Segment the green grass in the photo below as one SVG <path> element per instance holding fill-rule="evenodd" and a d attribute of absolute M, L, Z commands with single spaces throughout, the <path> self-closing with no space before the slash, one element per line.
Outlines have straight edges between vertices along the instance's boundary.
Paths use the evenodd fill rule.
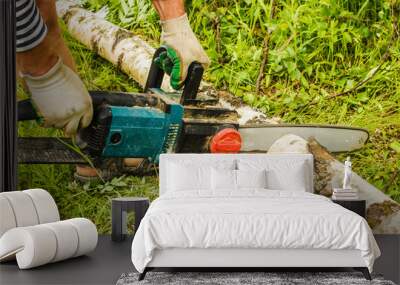
<path fill-rule="evenodd" d="M 348 154 L 352 157 L 354 171 L 400 203 L 400 40 L 392 40 L 395 34 L 393 23 L 400 4 L 398 0 L 323 0 L 277 0 L 274 19 L 269 19 L 271 2 L 259 0 L 232 1 L 222 0 L 203 1 L 193 0 L 187 5 L 192 26 L 213 62 L 204 77 L 219 89 L 227 89 L 270 116 L 281 116 L 285 122 L 337 124 L 366 128 L 372 136 L 362 150 L 336 155 L 343 161 Z M 94 220 L 102 233 L 110 230 L 110 198 L 120 196 L 147 196 L 154 198 L 157 194 L 157 177 L 128 177 L 118 178 L 109 183 L 94 183 L 82 185 L 73 182 L 73 166 L 32 166 L 20 165 L 20 188 L 41 187 L 49 190 L 55 197 L 63 218 L 85 216 Z M 127 0 L 87 0 L 85 6 L 96 11 L 106 4 L 109 8 L 108 20 L 140 34 L 152 43 L 158 43 L 160 32 L 158 18 L 149 1 Z M 79 72 L 89 89 L 140 91 L 138 85 L 110 64 L 85 48 L 65 33 L 67 41 L 78 64 Z M 260 93 L 256 94 L 256 82 L 263 54 L 262 46 L 266 32 L 270 30 L 270 50 Z M 60 135 L 59 131 L 40 129 L 33 123 L 24 123 L 19 130 L 21 135 Z M 359 88 L 354 89 L 358 82 L 370 77 L 372 73 L 374 76 Z M 330 96 L 347 91 L 351 91 L 342 96 Z M 215 36 L 217 27 L 221 33 L 219 38 Z"/>

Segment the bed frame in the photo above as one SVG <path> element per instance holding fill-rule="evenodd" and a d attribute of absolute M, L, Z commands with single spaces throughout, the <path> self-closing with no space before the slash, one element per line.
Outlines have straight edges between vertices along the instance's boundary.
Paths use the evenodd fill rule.
<path fill-rule="evenodd" d="M 364 277 L 368 280 L 372 279 L 359 250 L 301 249 L 275 249 L 221 248 L 198 249 L 190 248 L 170 248 L 156 250 L 152 259 L 143 272 L 139 276 L 139 280 L 143 280 L 147 272 L 159 268 L 228 268 L 238 271 L 244 271 L 252 269 L 279 268 L 352 268 L 363 273 Z M 224 160 L 251 157 L 255 154 L 226 154 L 222 155 L 206 154 L 169 154 L 160 156 L 160 195 L 166 192 L 167 176 L 168 163 L 172 161 L 178 161 L 184 159 L 209 160 L 211 161 L 223 158 Z M 301 160 L 305 161 L 308 166 L 308 192 L 313 192 L 313 156 L 310 154 L 289 154 L 287 155 L 268 155 L 268 159 L 280 159 Z"/>
<path fill-rule="evenodd" d="M 154 253 L 153 259 L 139 276 L 139 280 L 143 280 L 147 272 L 157 268 L 231 268 L 238 271 L 244 271 L 256 268 L 260 269 L 265 268 L 329 268 L 346 267 L 361 271 L 367 280 L 372 279 L 359 250 L 296 249 L 239 249 L 235 248 L 219 249 L 214 249 L 170 248 L 172 249 L 156 250 Z"/>

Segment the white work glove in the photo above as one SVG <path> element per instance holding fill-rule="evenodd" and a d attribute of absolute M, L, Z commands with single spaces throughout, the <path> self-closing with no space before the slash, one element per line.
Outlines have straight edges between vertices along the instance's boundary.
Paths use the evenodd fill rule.
<path fill-rule="evenodd" d="M 45 74 L 40 76 L 34 76 L 23 74 L 22 75 L 31 93 L 32 102 L 39 116 L 44 119 L 43 124 L 46 127 L 64 128 L 64 131 L 67 136 L 73 136 L 77 131 L 79 127 L 85 128 L 89 125 L 92 119 L 93 111 L 91 98 L 85 86 L 77 74 L 68 67 L 59 59 L 57 63 Z"/>
<path fill-rule="evenodd" d="M 158 63 L 171 77 L 171 86 L 175 89 L 180 89 L 182 86 L 187 75 L 189 65 L 195 61 L 202 64 L 205 69 L 210 64 L 210 60 L 197 39 L 191 28 L 186 14 L 185 14 L 177 18 L 164 21 L 161 21 L 162 30 L 161 39 L 161 44 L 168 47 L 167 52 L 160 56 Z"/>

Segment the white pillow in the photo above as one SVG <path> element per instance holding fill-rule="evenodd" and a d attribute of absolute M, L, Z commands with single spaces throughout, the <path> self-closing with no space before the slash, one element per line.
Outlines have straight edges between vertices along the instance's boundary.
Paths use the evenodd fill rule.
<path fill-rule="evenodd" d="M 268 183 L 267 184 L 269 189 L 279 190 L 298 191 L 302 191 L 306 192 L 308 183 L 307 184 L 306 167 L 305 161 L 301 163 L 294 164 L 289 168 L 277 168 L 268 170 L 267 175 L 267 179 Z"/>
<path fill-rule="evenodd" d="M 211 187 L 210 167 L 199 166 L 178 164 L 176 163 L 170 163 L 169 165 L 167 183 L 168 191 L 183 191 L 205 189 L 210 189 Z"/>
<path fill-rule="evenodd" d="M 263 170 L 236 170 L 237 189 L 238 188 L 267 188 L 267 173 L 266 169 L 261 169 Z"/>
<path fill-rule="evenodd" d="M 228 169 L 223 169 L 211 168 L 212 185 L 212 189 L 215 190 L 227 190 L 229 191 L 236 190 L 237 186 L 236 179 L 236 170 Z"/>
<path fill-rule="evenodd" d="M 295 161 L 286 159 L 282 160 L 266 160 L 256 159 L 252 160 L 246 159 L 239 159 L 238 162 L 238 169 L 243 170 L 254 171 L 262 169 L 266 169 L 267 187 L 265 188 L 276 190 L 301 191 L 307 191 L 309 183 L 308 174 L 309 169 L 305 161 Z"/>

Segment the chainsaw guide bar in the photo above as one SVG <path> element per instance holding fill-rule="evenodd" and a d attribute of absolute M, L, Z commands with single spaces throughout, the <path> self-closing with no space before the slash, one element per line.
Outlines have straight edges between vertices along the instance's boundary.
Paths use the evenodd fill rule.
<path fill-rule="evenodd" d="M 82 156 L 71 148 L 69 146 L 73 147 L 72 140 L 63 138 L 45 137 L 19 137 L 17 145 L 18 149 L 17 154 L 18 163 L 27 164 L 79 164 L 87 163 Z"/>

